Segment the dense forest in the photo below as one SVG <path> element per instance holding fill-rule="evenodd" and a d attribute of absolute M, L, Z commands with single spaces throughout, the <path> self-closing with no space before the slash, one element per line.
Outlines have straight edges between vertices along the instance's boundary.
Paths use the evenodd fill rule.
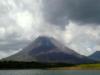
<path fill-rule="evenodd" d="M 75 66 L 74 64 L 59 63 L 47 63 L 33 62 L 25 62 L 11 61 L 0 61 L 0 69 L 45 69 L 52 68 L 57 67 L 55 68 L 59 67 L 63 67 L 68 66 L 66 67 Z"/>

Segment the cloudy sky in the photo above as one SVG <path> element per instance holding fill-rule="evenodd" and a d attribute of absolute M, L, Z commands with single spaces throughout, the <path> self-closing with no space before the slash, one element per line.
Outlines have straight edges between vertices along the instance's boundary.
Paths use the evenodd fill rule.
<path fill-rule="evenodd" d="M 100 50 L 100 0 L 0 0 L 0 58 L 2 58 L 17 52 L 19 51 L 26 46 L 36 38 L 41 35 L 45 35 L 54 37 L 56 38 L 70 48 L 84 55 L 89 55 L 94 52 Z"/>

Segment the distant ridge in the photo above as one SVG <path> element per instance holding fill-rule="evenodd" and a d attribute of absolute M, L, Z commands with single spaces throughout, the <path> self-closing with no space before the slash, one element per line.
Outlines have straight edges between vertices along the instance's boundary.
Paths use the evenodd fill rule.
<path fill-rule="evenodd" d="M 89 58 L 99 61 L 100 61 L 100 51 L 96 51 L 96 52 L 89 56 Z"/>
<path fill-rule="evenodd" d="M 66 47 L 63 45 L 57 40 L 53 38 L 45 36 L 41 36 L 39 37 L 28 46 L 26 47 L 21 51 L 17 53 L 16 54 L 9 57 L 2 59 L 6 61 L 12 60 L 10 61 L 24 61 L 30 62 L 32 61 L 43 62 L 47 63 L 45 62 L 54 63 L 70 63 L 74 64 L 85 63 L 90 63 L 95 61 L 91 60 L 84 56 L 77 53 L 71 49 Z"/>

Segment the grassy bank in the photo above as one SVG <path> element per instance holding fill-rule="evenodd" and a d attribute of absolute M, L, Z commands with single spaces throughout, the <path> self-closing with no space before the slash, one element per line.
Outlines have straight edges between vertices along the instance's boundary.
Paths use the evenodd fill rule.
<path fill-rule="evenodd" d="M 100 64 L 82 64 L 77 66 L 80 67 L 82 69 L 99 69 L 100 71 Z"/>
<path fill-rule="evenodd" d="M 66 70 L 100 70 L 100 64 L 82 64 L 80 65 L 79 65 L 68 67 L 67 66 L 63 67 L 53 68 L 49 68 L 55 70 L 57 70 L 55 69 Z"/>

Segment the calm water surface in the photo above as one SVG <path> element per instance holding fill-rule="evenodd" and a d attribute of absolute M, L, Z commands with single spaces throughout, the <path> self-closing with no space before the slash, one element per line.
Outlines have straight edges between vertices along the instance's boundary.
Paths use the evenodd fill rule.
<path fill-rule="evenodd" d="M 100 75 L 100 71 L 99 70 L 97 71 L 90 70 L 86 71 L 78 70 L 0 70 L 0 75 Z"/>

